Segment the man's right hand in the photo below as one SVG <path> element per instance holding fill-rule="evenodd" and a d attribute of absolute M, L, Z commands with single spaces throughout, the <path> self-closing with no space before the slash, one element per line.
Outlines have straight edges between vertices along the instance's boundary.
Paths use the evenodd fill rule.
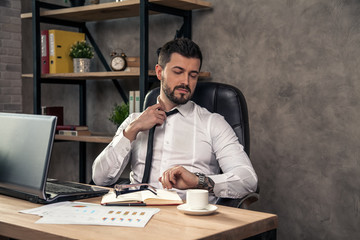
<path fill-rule="evenodd" d="M 123 133 L 125 137 L 129 139 L 131 141 L 135 140 L 137 135 L 140 131 L 145 131 L 151 129 L 153 126 L 158 125 L 162 125 L 166 119 L 166 115 L 164 110 L 161 104 L 159 103 L 149 107 L 139 116 L 127 126 Z"/>

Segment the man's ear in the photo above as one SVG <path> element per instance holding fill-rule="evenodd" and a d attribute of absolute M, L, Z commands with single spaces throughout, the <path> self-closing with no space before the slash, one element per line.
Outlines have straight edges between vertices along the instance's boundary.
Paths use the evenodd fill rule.
<path fill-rule="evenodd" d="M 160 80 L 161 82 L 162 78 L 162 73 L 163 69 L 162 68 L 158 63 L 155 67 L 156 77 L 157 75 L 158 80 Z"/>

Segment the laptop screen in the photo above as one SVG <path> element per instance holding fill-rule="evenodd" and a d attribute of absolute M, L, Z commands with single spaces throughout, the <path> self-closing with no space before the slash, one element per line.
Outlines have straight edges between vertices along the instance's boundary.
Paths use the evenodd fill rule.
<path fill-rule="evenodd" d="M 0 113 L 0 187 L 34 195 L 45 198 L 43 190 L 46 180 L 51 151 L 55 132 L 56 122 L 56 117 L 52 116 Z"/>

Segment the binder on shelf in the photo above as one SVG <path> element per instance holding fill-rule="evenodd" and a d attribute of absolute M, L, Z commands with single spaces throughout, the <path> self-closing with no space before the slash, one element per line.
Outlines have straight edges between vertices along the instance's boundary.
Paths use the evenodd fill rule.
<path fill-rule="evenodd" d="M 48 30 L 42 30 L 41 33 L 41 73 L 44 74 L 48 74 L 49 72 L 49 51 Z"/>
<path fill-rule="evenodd" d="M 59 125 L 63 125 L 63 120 L 64 110 L 63 106 L 42 106 L 42 115 L 46 115 L 57 116 L 57 126 Z"/>
<path fill-rule="evenodd" d="M 133 113 L 134 113 L 135 105 L 134 100 L 135 102 L 135 92 L 133 91 L 129 91 L 129 115 Z"/>
<path fill-rule="evenodd" d="M 135 104 L 134 111 L 136 112 L 140 112 L 140 91 L 138 90 L 136 91 L 135 92 Z"/>
<path fill-rule="evenodd" d="M 73 64 L 72 59 L 69 55 L 70 51 L 70 47 L 76 42 L 85 40 L 85 34 L 76 32 L 66 31 L 52 29 L 48 31 L 49 35 L 49 53 L 50 51 L 49 58 L 50 62 L 49 67 L 49 74 L 58 73 L 69 73 L 73 72 Z"/>

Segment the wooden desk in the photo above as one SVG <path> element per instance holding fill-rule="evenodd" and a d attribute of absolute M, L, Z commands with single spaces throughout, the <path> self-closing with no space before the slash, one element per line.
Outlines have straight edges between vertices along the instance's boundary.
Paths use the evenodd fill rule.
<path fill-rule="evenodd" d="M 277 215 L 234 208 L 219 206 L 217 213 L 209 216 L 190 216 L 179 212 L 175 206 L 160 206 L 160 212 L 154 215 L 145 228 L 116 227 L 110 226 L 72 225 L 60 225 L 38 224 L 34 223 L 40 218 L 38 216 L 19 213 L 20 210 L 28 209 L 40 206 L 40 205 L 32 203 L 22 200 L 0 195 L 0 236 L 11 237 L 9 238 L 34 240 L 43 239 L 146 239 L 211 239 L 241 239 L 269 231 L 276 237 L 276 230 L 278 222 Z M 94 198 L 83 201 L 99 203 L 100 198 Z"/>

